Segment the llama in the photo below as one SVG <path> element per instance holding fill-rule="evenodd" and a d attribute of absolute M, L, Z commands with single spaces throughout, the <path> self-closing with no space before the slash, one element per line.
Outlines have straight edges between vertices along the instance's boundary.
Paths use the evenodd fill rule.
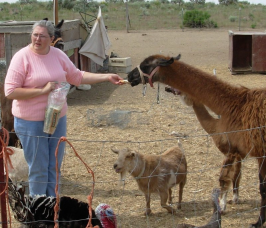
<path fill-rule="evenodd" d="M 233 189 L 233 199 L 228 202 L 235 204 L 239 202 L 239 187 L 241 176 L 241 157 L 237 155 L 232 156 L 231 154 L 227 154 L 227 151 L 224 151 L 224 154 L 226 154 L 220 174 L 219 180 L 221 189 L 221 202 L 220 202 L 222 214 L 225 214 L 226 206 L 227 193 L 231 182 L 232 183 Z M 213 136 L 217 131 L 216 127 L 220 119 L 217 119 L 210 115 L 210 114 L 204 105 L 194 100 L 188 95 L 183 93 L 178 90 L 171 87 L 165 87 L 165 91 L 173 93 L 175 95 L 179 95 L 182 102 L 188 106 L 192 106 L 199 121 L 201 125 L 209 135 Z M 233 160 L 232 164 L 228 163 Z M 217 136 L 214 140 L 218 140 Z M 221 136 L 223 135 L 218 135 Z"/>
<path fill-rule="evenodd" d="M 121 180 L 125 179 L 126 172 L 128 172 L 136 179 L 139 189 L 145 194 L 146 202 L 146 208 L 145 215 L 151 215 L 150 202 L 150 197 L 151 193 L 156 193 L 160 195 L 161 202 L 161 206 L 166 209 L 170 213 L 175 213 L 175 210 L 169 205 L 167 205 L 167 198 L 170 205 L 172 202 L 172 189 L 175 185 L 179 185 L 179 200 L 177 208 L 180 209 L 181 205 L 183 190 L 186 183 L 187 173 L 187 165 L 185 156 L 182 152 L 178 146 L 169 149 L 160 155 L 145 155 L 127 148 L 121 149 L 122 150 L 111 149 L 114 153 L 118 154 L 118 159 L 114 164 L 114 168 L 116 172 L 121 174 Z"/>
<path fill-rule="evenodd" d="M 4 84 L 0 83 L 1 111 L 1 121 L 2 127 L 3 127 L 10 132 L 11 132 L 9 141 L 8 146 L 18 147 L 19 141 L 14 129 L 14 117 L 11 110 L 12 108 L 12 100 L 6 98 L 4 94 Z M 55 27 L 54 39 L 53 40 L 51 44 L 51 46 L 53 46 L 62 50 L 64 49 L 64 43 L 61 37 L 61 28 L 64 22 L 63 18 Z M 48 18 L 44 18 L 43 20 L 48 20 Z"/>
<path fill-rule="evenodd" d="M 221 208 L 219 202 L 219 198 L 220 190 L 215 188 L 214 190 L 213 188 L 212 195 L 213 213 L 209 221 L 206 225 L 202 226 L 197 226 L 197 228 L 221 228 Z M 196 226 L 188 224 L 178 224 L 176 228 L 196 228 Z"/>
<path fill-rule="evenodd" d="M 152 86 L 154 82 L 158 81 L 177 89 L 203 104 L 221 116 L 220 120 L 217 124 L 216 129 L 216 133 L 224 133 L 221 135 L 213 135 L 213 139 L 220 151 L 225 152 L 232 155 L 229 160 L 235 156 L 239 156 L 243 159 L 249 156 L 257 158 L 259 167 L 259 175 L 261 200 L 260 215 L 256 223 L 249 226 L 257 228 L 262 227 L 265 221 L 266 205 L 266 184 L 264 180 L 266 176 L 266 161 L 264 158 L 265 145 L 264 138 L 266 134 L 264 126 L 265 124 L 265 116 L 266 96 L 265 89 L 251 89 L 240 86 L 231 85 L 212 75 L 178 60 L 180 55 L 175 58 L 161 55 L 153 55 L 148 57 L 137 67 L 128 73 L 128 80 L 131 84 L 131 86 L 135 86 L 141 83 L 146 84 L 148 81 Z M 234 161 L 228 161 L 228 164 L 232 164 Z"/>

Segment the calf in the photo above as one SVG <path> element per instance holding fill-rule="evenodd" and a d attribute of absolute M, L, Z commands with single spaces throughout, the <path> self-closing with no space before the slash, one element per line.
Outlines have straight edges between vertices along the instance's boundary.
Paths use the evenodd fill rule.
<path fill-rule="evenodd" d="M 114 153 L 118 154 L 118 159 L 114 164 L 114 168 L 116 172 L 121 174 L 122 181 L 125 177 L 127 171 L 136 179 L 139 189 L 145 194 L 146 202 L 146 210 L 145 214 L 149 215 L 151 213 L 150 204 L 150 197 L 151 193 L 155 193 L 159 194 L 161 201 L 161 206 L 166 209 L 170 213 L 175 213 L 175 210 L 171 206 L 167 205 L 167 198 L 170 205 L 172 202 L 172 192 L 171 188 L 179 184 L 179 200 L 177 208 L 180 209 L 181 207 L 182 196 L 187 177 L 187 164 L 185 156 L 182 152 L 180 148 L 176 146 L 169 149 L 160 155 L 145 155 L 127 148 L 125 148 L 120 150 L 112 149 Z"/>

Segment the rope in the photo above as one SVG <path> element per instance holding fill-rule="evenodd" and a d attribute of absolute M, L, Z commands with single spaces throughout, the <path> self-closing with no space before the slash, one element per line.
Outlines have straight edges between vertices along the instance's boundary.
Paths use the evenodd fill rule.
<path fill-rule="evenodd" d="M 51 42 L 50 46 L 55 46 L 58 41 L 62 41 L 64 40 L 60 37 L 55 40 L 56 41 Z"/>
<path fill-rule="evenodd" d="M 54 220 L 55 224 L 54 228 L 58 228 L 59 227 L 58 222 L 59 201 L 60 201 L 59 197 L 58 188 L 59 177 L 58 162 L 58 149 L 61 142 L 67 142 L 73 150 L 75 154 L 85 166 L 89 174 L 90 173 L 92 176 L 93 182 L 92 189 L 90 195 L 89 194 L 87 198 L 88 200 L 89 209 L 88 207 L 89 213 L 89 220 L 87 225 L 86 228 L 98 228 L 100 227 L 96 226 L 93 227 L 91 222 L 92 220 L 92 202 L 94 190 L 95 183 L 95 179 L 94 174 L 90 167 L 86 164 L 78 154 L 73 146 L 65 137 L 61 137 L 59 141 L 58 142 L 57 147 L 55 152 L 56 160 L 56 185 L 55 189 L 56 195 L 56 204 L 54 207 L 55 214 L 54 216 Z"/>
<path fill-rule="evenodd" d="M 9 133 L 6 129 L 2 127 L 1 129 L 2 133 L 0 137 L 0 144 L 2 145 L 2 149 L 0 153 L 0 159 L 3 159 L 4 163 L 4 166 L 6 174 L 5 188 L 4 189 L 0 194 L 1 195 L 5 193 L 6 201 L 7 203 L 8 201 L 8 176 L 9 178 L 8 171 L 8 163 L 11 169 L 12 168 L 13 170 L 13 166 L 11 162 L 10 155 L 14 154 L 14 152 L 11 148 L 7 148 L 9 140 Z M 11 222 L 11 213 L 10 209 L 9 204 L 7 204 L 8 208 L 8 213 L 10 220 L 10 227 L 12 227 Z"/>

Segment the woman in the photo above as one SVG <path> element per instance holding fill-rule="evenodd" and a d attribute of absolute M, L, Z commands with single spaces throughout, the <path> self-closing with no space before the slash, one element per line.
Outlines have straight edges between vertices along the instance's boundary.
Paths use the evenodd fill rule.
<path fill-rule="evenodd" d="M 12 113 L 14 116 L 14 127 L 24 150 L 24 155 L 29 167 L 29 192 L 31 196 L 40 195 L 55 196 L 56 172 L 56 167 L 55 152 L 59 138 L 66 135 L 66 121 L 67 103 L 64 104 L 61 112 L 59 121 L 54 134 L 50 135 L 43 132 L 45 112 L 47 104 L 49 92 L 57 88 L 58 83 L 65 82 L 77 86 L 81 84 L 92 84 L 107 81 L 120 86 L 122 78 L 115 74 L 98 74 L 81 71 L 71 62 L 66 54 L 60 50 L 49 45 L 53 39 L 54 27 L 50 21 L 43 21 L 36 22 L 33 26 L 31 37 L 31 43 L 17 52 L 13 57 L 8 70 L 5 81 L 5 96 L 9 99 L 13 99 L 12 108 Z M 60 168 L 63 158 L 65 144 L 61 142 L 58 153 L 58 162 Z"/>

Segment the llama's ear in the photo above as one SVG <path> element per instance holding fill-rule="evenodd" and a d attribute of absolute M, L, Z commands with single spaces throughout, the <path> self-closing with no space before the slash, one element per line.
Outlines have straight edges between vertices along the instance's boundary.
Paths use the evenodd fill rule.
<path fill-rule="evenodd" d="M 164 59 L 159 59 L 158 62 L 158 66 L 167 66 L 173 63 L 174 62 L 174 58 L 173 57 L 168 60 Z"/>
<path fill-rule="evenodd" d="M 41 19 L 47 21 L 48 21 L 48 18 L 43 18 L 45 19 Z"/>
<path fill-rule="evenodd" d="M 62 26 L 64 22 L 63 18 L 56 26 L 57 29 L 60 29 Z"/>
<path fill-rule="evenodd" d="M 181 54 L 177 55 L 179 56 L 174 57 L 174 60 L 179 60 L 181 58 Z"/>

